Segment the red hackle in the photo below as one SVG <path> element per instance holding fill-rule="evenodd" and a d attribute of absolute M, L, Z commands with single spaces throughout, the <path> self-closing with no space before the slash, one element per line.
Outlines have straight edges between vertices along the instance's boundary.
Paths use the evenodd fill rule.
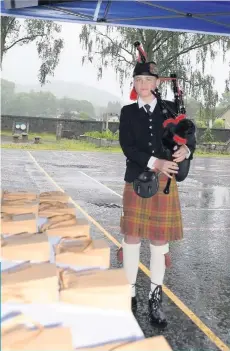
<path fill-rule="evenodd" d="M 130 100 L 136 101 L 138 98 L 137 92 L 136 91 L 134 87 L 133 88 L 130 94 Z"/>
<path fill-rule="evenodd" d="M 139 46 L 138 50 L 139 50 L 138 53 L 137 62 L 142 62 L 140 53 L 139 51 L 141 51 L 141 52 L 144 56 L 146 59 L 147 61 L 147 55 L 141 46 Z M 130 100 L 135 101 L 138 99 L 138 96 L 134 87 L 133 87 L 130 93 Z"/>
<path fill-rule="evenodd" d="M 140 52 L 139 51 L 141 51 L 141 52 L 145 58 L 147 62 L 147 55 L 141 46 L 139 46 L 138 57 L 137 60 L 138 62 L 142 62 Z"/>

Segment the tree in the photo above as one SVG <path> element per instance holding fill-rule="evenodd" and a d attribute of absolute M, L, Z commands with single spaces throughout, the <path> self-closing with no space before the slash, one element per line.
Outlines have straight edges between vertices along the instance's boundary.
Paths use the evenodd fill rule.
<path fill-rule="evenodd" d="M 108 102 L 108 103 L 106 111 L 108 113 L 116 114 L 120 114 L 121 108 L 121 104 L 118 102 Z"/>
<path fill-rule="evenodd" d="M 225 123 L 223 119 L 219 118 L 215 120 L 213 126 L 214 129 L 224 129 L 225 127 Z"/>
<path fill-rule="evenodd" d="M 57 114 L 57 104 L 55 96 L 49 92 L 36 92 L 32 91 L 28 93 L 23 92 L 15 94 L 6 113 L 3 109 L 2 113 L 5 113 L 18 116 L 45 117 L 55 117 Z"/>
<path fill-rule="evenodd" d="M 221 51 L 224 56 L 230 49 L 230 39 L 226 37 L 215 36 L 200 34 L 173 32 L 154 30 L 147 30 L 131 28 L 116 28 L 111 26 L 100 28 L 93 26 L 84 25 L 80 37 L 81 43 L 86 52 L 82 59 L 83 65 L 87 60 L 93 62 L 94 59 L 98 58 L 98 79 L 102 77 L 105 68 L 109 66 L 115 70 L 122 88 L 124 81 L 131 77 L 133 67 L 136 62 L 136 50 L 133 44 L 136 40 L 140 41 L 149 59 L 157 62 L 160 76 L 166 76 L 175 72 L 183 81 L 182 87 L 186 94 L 191 95 L 196 99 L 210 102 L 216 92 L 213 92 L 213 88 L 214 78 L 209 75 L 204 75 L 206 58 L 214 59 Z M 191 54 L 192 50 L 196 55 L 196 70 L 192 70 L 193 64 Z M 226 85 L 230 81 L 230 77 L 227 78 Z"/>
<path fill-rule="evenodd" d="M 58 104 L 58 105 L 60 113 L 68 114 L 69 113 L 73 111 L 78 112 L 79 110 L 79 102 L 76 100 L 71 98 L 66 97 L 59 99 Z"/>
<path fill-rule="evenodd" d="M 205 122 L 202 120 L 196 120 L 196 122 L 195 123 L 197 128 L 205 128 L 206 126 Z"/>
<path fill-rule="evenodd" d="M 185 102 L 186 108 L 186 112 L 189 118 L 195 119 L 197 115 L 198 117 L 200 112 L 201 107 L 201 103 L 195 99 L 191 97 L 189 97 Z"/>
<path fill-rule="evenodd" d="M 95 111 L 93 106 L 92 103 L 86 100 L 80 100 L 79 102 L 78 100 L 79 106 L 79 110 L 86 113 L 87 115 L 91 117 L 95 117 Z"/>
<path fill-rule="evenodd" d="M 223 93 L 221 98 L 220 99 L 219 104 L 220 102 L 219 107 L 224 108 L 228 108 L 226 107 L 230 106 L 230 91 L 226 90 L 225 91 L 224 93 Z"/>
<path fill-rule="evenodd" d="M 214 141 L 214 138 L 210 129 L 211 128 L 207 128 L 204 133 L 201 137 L 200 140 L 205 143 L 209 143 Z"/>
<path fill-rule="evenodd" d="M 51 21 L 36 20 L 32 19 L 21 20 L 11 17 L 2 16 L 1 19 L 1 68 L 3 61 L 4 55 L 12 48 L 16 45 L 24 45 L 33 42 L 37 43 L 36 44 L 38 55 L 41 61 L 41 65 L 39 70 L 38 77 L 42 86 L 45 83 L 48 76 L 52 76 L 59 62 L 60 54 L 64 46 L 63 39 L 58 36 L 61 31 L 61 26 Z"/>
<path fill-rule="evenodd" d="M 93 119 L 95 113 L 94 108 L 92 104 L 86 100 L 77 100 L 65 97 L 66 98 L 59 99 L 49 91 L 45 92 L 32 90 L 28 93 L 23 92 L 15 93 L 15 89 L 18 87 L 12 82 L 1 79 L 1 85 L 2 107 L 1 111 L 3 115 L 5 114 L 19 116 L 44 117 L 55 117 L 62 115 L 62 117 L 67 118 Z"/>
<path fill-rule="evenodd" d="M 12 82 L 6 81 L 8 80 L 1 79 L 1 111 L 5 114 L 10 114 L 10 110 L 15 93 L 15 84 Z"/>

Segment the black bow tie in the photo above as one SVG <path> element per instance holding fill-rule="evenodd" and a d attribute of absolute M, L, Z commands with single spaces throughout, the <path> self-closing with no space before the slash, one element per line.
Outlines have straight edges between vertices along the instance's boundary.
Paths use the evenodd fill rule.
<path fill-rule="evenodd" d="M 147 104 L 143 106 L 145 107 L 147 112 L 149 116 L 152 114 L 150 110 L 151 106 Z"/>

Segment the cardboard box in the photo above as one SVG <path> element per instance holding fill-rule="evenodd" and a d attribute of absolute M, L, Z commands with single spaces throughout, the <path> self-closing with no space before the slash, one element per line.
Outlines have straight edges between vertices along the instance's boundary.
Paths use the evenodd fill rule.
<path fill-rule="evenodd" d="M 70 329 L 65 327 L 52 327 L 46 328 L 30 319 L 25 319 L 23 324 L 23 318 L 19 319 L 19 321 L 17 317 L 9 321 L 2 324 L 2 336 L 1 340 L 2 350 L 7 351 L 30 351 L 34 350 L 45 351 L 72 351 L 75 349 L 73 347 L 72 334 Z M 36 328 L 27 328 L 24 323 L 29 323 Z"/>
<path fill-rule="evenodd" d="M 42 304 L 58 302 L 59 298 L 58 296 L 59 284 L 58 273 L 55 264 L 45 263 L 34 264 L 30 264 L 26 263 L 12 269 L 2 272 L 2 302 L 16 301 L 23 303 L 44 303 Z"/>
<path fill-rule="evenodd" d="M 164 336 L 156 336 L 133 342 L 112 343 L 99 346 L 81 349 L 76 349 L 76 351 L 172 351 L 172 349 L 169 345 Z"/>
<path fill-rule="evenodd" d="M 39 205 L 39 216 L 42 217 L 52 217 L 58 215 L 68 214 L 75 215 L 76 211 L 76 207 L 73 204 L 56 201 L 41 201 Z"/>
<path fill-rule="evenodd" d="M 27 201 L 30 200 L 30 201 L 33 200 L 33 201 L 38 200 L 38 194 L 34 193 L 35 192 L 19 191 L 9 191 L 5 190 L 4 192 L 3 190 L 3 200 L 19 200 L 19 199 Z"/>
<path fill-rule="evenodd" d="M 60 272 L 61 282 L 60 301 L 67 303 L 74 304 L 102 309 L 111 309 L 127 311 L 131 311 L 131 289 L 123 269 L 101 270 L 94 270 L 82 272 L 75 272 L 68 269 Z"/>
<path fill-rule="evenodd" d="M 61 240 L 59 244 L 55 246 L 56 263 L 67 264 L 74 266 L 82 267 L 109 268 L 110 264 L 110 248 L 105 240 L 90 240 L 92 239 L 84 240 L 76 240 L 68 242 Z"/>
<path fill-rule="evenodd" d="M 89 225 L 87 220 L 83 219 L 76 219 L 76 217 L 72 215 L 61 215 L 59 216 L 54 216 L 50 218 L 48 218 L 46 223 L 42 225 L 40 230 L 47 233 L 48 236 L 72 237 L 77 237 L 81 236 L 86 238 L 90 238 L 90 225 Z"/>
<path fill-rule="evenodd" d="M 29 234 L 19 234 L 8 237 L 2 240 L 1 245 L 1 254 L 2 258 L 13 261 L 17 260 L 21 261 L 39 261 L 44 262 L 50 260 L 50 245 L 48 240 L 48 236 L 45 234 Z"/>
<path fill-rule="evenodd" d="M 26 214 L 16 215 L 4 214 L 2 215 L 1 228 L 1 233 L 4 234 L 12 235 L 22 233 L 33 233 L 37 232 L 37 227 L 36 218 L 37 218 L 35 214 Z"/>
<path fill-rule="evenodd" d="M 66 203 L 70 200 L 70 196 L 65 193 L 66 192 L 58 191 L 51 191 L 47 192 L 42 192 L 39 197 L 39 201 L 41 202 L 46 201 L 52 202 L 55 201 L 55 202 L 57 201 Z"/>
<path fill-rule="evenodd" d="M 27 200 L 23 200 L 19 199 L 21 200 L 4 200 L 2 203 L 1 212 L 8 214 L 16 214 L 14 215 L 21 214 L 28 214 L 32 213 L 38 215 L 38 202 L 36 201 L 30 200 L 32 201 Z"/>

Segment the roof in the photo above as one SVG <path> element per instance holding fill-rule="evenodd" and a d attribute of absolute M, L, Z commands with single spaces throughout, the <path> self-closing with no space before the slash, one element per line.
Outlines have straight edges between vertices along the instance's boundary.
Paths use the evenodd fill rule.
<path fill-rule="evenodd" d="M 230 36 L 230 1 L 199 1 L 195 0 L 189 1 L 155 1 L 133 0 L 126 1 L 106 0 L 90 1 L 82 0 L 78 1 L 74 0 L 1 0 L 1 15 L 61 21 L 106 25 L 110 25 L 148 29 L 154 29 L 187 32 L 201 33 Z M 24 7 L 30 5 L 38 5 L 40 6 Z"/>
<path fill-rule="evenodd" d="M 222 118 L 225 113 L 230 110 L 230 105 L 228 105 L 216 118 L 216 119 L 221 118 Z"/>

